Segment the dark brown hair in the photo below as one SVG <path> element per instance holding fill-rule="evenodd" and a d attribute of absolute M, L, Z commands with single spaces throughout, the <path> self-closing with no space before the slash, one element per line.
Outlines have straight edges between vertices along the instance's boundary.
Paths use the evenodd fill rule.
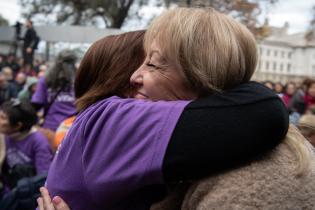
<path fill-rule="evenodd" d="M 37 115 L 35 110 L 32 105 L 28 102 L 24 101 L 20 101 L 19 99 L 10 99 L 12 100 L 6 102 L 1 105 L 1 110 L 7 115 L 9 122 L 10 126 L 15 127 L 13 126 L 17 126 L 19 122 L 23 124 L 22 125 L 19 131 L 29 131 L 32 127 L 34 125 L 37 123 Z"/>
<path fill-rule="evenodd" d="M 76 104 L 78 111 L 81 111 L 97 101 L 113 95 L 117 95 L 121 97 L 125 97 L 132 93 L 132 88 L 129 81 L 132 74 L 143 62 L 145 55 L 143 48 L 143 41 L 145 30 L 135 31 L 122 34 L 109 36 L 96 41 L 88 50 L 82 60 L 75 79 L 75 95 L 77 99 Z"/>

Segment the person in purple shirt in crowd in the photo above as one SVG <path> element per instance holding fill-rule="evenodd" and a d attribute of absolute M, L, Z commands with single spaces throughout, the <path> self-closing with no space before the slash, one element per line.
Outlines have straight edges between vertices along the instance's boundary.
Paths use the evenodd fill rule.
<path fill-rule="evenodd" d="M 30 104 L 26 102 L 22 102 L 17 99 L 12 99 L 12 100 L 4 103 L 1 108 L 0 115 L 0 132 L 5 134 L 5 143 L 6 151 L 2 177 L 6 186 L 6 191 L 14 188 L 19 180 L 24 177 L 28 177 L 47 173 L 52 160 L 52 154 L 46 138 L 42 133 L 32 128 L 32 127 L 37 121 L 37 117 L 36 112 Z"/>
<path fill-rule="evenodd" d="M 77 58 L 74 52 L 70 50 L 62 50 L 58 55 L 54 64 L 45 77 L 40 78 L 38 82 L 36 90 L 32 97 L 31 101 L 35 108 L 38 110 L 42 108 L 44 109 L 43 116 L 44 119 L 42 132 L 44 133 L 50 142 L 52 142 L 54 137 L 54 133 L 61 122 L 67 118 L 76 114 L 76 110 L 74 104 L 75 100 L 73 86 L 75 73 L 76 69 L 75 64 Z"/>
<path fill-rule="evenodd" d="M 288 117 L 283 103 L 273 92 L 255 82 L 248 82 L 255 70 L 257 55 L 256 42 L 248 30 L 234 20 L 222 15 L 214 17 L 223 26 L 219 28 L 207 23 L 211 15 L 205 17 L 202 27 L 196 22 L 185 22 L 185 30 L 168 28 L 156 37 L 156 30 L 149 28 L 145 36 L 146 57 L 143 63 L 131 77 L 131 86 L 135 88 L 123 93 L 123 97 L 132 96 L 137 99 L 124 99 L 114 96 L 115 90 L 107 91 L 113 79 L 125 71 L 133 72 L 129 57 L 137 55 L 129 52 L 141 44 L 142 37 L 134 37 L 132 32 L 103 39 L 93 44 L 82 60 L 75 83 L 77 102 L 80 112 L 57 152 L 47 179 L 47 187 L 52 196 L 60 195 L 73 210 L 88 209 L 149 209 L 152 204 L 162 198 L 164 194 L 161 190 L 167 184 L 177 184 L 183 181 L 203 178 L 214 173 L 240 166 L 273 149 L 285 137 L 288 127 Z M 46 189 L 41 188 L 43 198 L 38 199 L 39 209 L 55 209 L 65 205 L 59 197 L 54 197 L 52 203 Z M 112 41 L 106 45 L 102 45 L 106 39 Z M 218 14 L 210 9 L 209 14 Z"/>

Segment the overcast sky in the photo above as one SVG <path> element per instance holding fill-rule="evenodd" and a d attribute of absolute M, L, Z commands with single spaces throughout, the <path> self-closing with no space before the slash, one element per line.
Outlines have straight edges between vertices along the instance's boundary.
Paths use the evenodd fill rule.
<path fill-rule="evenodd" d="M 279 0 L 280 2 L 273 6 L 268 8 L 263 8 L 264 10 L 263 15 L 267 15 L 269 17 L 269 21 L 270 25 L 275 26 L 283 26 L 286 21 L 289 22 L 290 28 L 289 32 L 291 33 L 300 32 L 306 30 L 312 17 L 311 10 L 312 6 L 315 5 L 315 0 Z M 22 20 L 20 14 L 21 10 L 18 4 L 18 0 L 0 0 L 0 14 L 4 17 L 9 20 L 12 26 L 17 20 Z"/>

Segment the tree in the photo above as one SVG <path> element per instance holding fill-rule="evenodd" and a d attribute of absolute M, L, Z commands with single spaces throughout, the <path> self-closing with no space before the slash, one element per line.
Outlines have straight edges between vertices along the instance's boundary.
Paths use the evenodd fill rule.
<path fill-rule="evenodd" d="M 0 26 L 8 26 L 9 24 L 8 20 L 6 19 L 1 15 L 0 16 Z"/>
<path fill-rule="evenodd" d="M 262 5 L 267 4 L 274 4 L 279 0 L 164 0 L 167 7 L 173 4 L 183 6 L 194 7 L 198 6 L 199 7 L 212 7 L 219 11 L 232 16 L 240 21 L 248 27 L 255 35 L 257 32 L 257 21 L 258 23 L 257 16 L 261 13 L 262 9 L 261 10 Z"/>
<path fill-rule="evenodd" d="M 94 24 L 101 20 L 107 28 L 120 28 L 124 22 L 127 16 L 131 6 L 136 3 L 142 5 L 148 1 L 142 0 L 20 0 L 22 7 L 25 8 L 24 16 L 28 17 L 41 14 L 47 16 L 52 14 L 56 14 L 56 23 L 67 23 L 71 25 L 81 25 Z"/>
<path fill-rule="evenodd" d="M 251 30 L 255 32 L 257 21 L 257 17 L 261 12 L 261 4 L 272 4 L 279 0 L 20 0 L 22 6 L 25 10 L 24 16 L 28 17 L 35 15 L 42 14 L 47 16 L 52 14 L 56 14 L 56 23 L 65 23 L 73 25 L 82 25 L 93 24 L 97 25 L 101 20 L 107 28 L 120 28 L 123 24 L 127 17 L 136 16 L 141 19 L 137 13 L 142 6 L 153 2 L 157 6 L 161 6 L 168 7 L 172 5 L 187 6 L 189 7 L 194 6 L 199 6 L 201 7 L 210 6 L 224 13 L 229 14 L 240 20 L 242 22 Z M 137 6 L 138 10 L 136 9 L 131 10 L 131 6 Z"/>
<path fill-rule="evenodd" d="M 313 15 L 313 17 L 311 21 L 310 22 L 309 29 L 305 36 L 305 37 L 307 41 L 311 41 L 315 40 L 315 4 L 312 9 Z"/>

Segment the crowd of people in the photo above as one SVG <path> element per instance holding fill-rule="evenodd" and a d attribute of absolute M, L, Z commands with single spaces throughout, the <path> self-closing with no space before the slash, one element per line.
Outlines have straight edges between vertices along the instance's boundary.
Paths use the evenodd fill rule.
<path fill-rule="evenodd" d="M 91 45 L 77 67 L 77 57 L 72 50 L 62 50 L 49 67 L 44 62 L 34 61 L 30 68 L 12 55 L 0 56 L 0 131 L 3 135 L 0 139 L 1 191 L 0 209 L 33 210 L 38 205 L 39 210 L 133 209 L 137 210 L 184 209 L 315 209 L 315 177 L 313 148 L 308 142 L 315 144 L 315 81 L 307 78 L 299 88 L 293 81 L 284 85 L 267 81 L 261 83 L 250 81 L 256 67 L 258 57 L 255 39 L 248 29 L 235 20 L 210 8 L 177 8 L 165 12 L 154 20 L 146 31 L 142 30 L 104 37 Z"/>
<path fill-rule="evenodd" d="M 310 78 L 305 78 L 299 85 L 294 82 L 288 82 L 284 85 L 280 82 L 274 83 L 270 81 L 264 81 L 263 84 L 267 87 L 274 91 L 283 101 L 288 111 L 290 118 L 290 122 L 298 127 L 303 135 L 315 146 L 314 142 L 315 134 L 315 80 Z"/>
<path fill-rule="evenodd" d="M 62 121 L 76 114 L 74 102 L 75 100 L 73 86 L 77 57 L 73 51 L 69 50 L 63 50 L 57 55 L 55 60 L 48 69 L 48 65 L 44 61 L 36 60 L 30 65 L 29 62 L 23 62 L 23 58 L 20 59 L 11 54 L 5 56 L 1 56 L 0 70 L 0 78 L 1 84 L 0 89 L 0 104 L 1 108 L 0 115 L 1 148 L 3 155 L 0 161 L 1 165 L 1 179 L 0 192 L 1 198 L 0 207 L 6 209 L 25 209 L 36 205 L 36 199 L 39 195 L 38 188 L 43 185 L 46 179 L 48 170 L 58 145 L 56 130 Z M 29 194 L 22 198 L 20 190 L 29 189 Z M 23 204 L 18 204 L 21 199 Z"/>

